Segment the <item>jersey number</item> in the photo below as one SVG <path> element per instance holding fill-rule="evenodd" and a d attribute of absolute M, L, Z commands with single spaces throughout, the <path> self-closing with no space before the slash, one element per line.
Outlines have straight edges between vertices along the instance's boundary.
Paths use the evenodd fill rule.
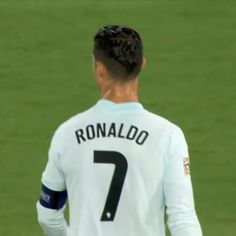
<path fill-rule="evenodd" d="M 94 163 L 99 163 L 114 164 L 115 168 L 110 187 L 108 194 L 103 212 L 100 220 L 103 221 L 113 221 L 115 216 L 120 197 L 122 189 L 125 179 L 128 167 L 128 164 L 126 159 L 121 153 L 113 151 L 94 151 Z"/>

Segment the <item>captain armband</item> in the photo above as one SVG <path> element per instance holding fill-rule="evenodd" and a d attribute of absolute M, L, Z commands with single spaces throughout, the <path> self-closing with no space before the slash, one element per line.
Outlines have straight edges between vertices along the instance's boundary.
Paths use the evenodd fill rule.
<path fill-rule="evenodd" d="M 55 191 L 48 188 L 44 185 L 42 185 L 41 193 L 39 203 L 46 208 L 58 210 L 62 208 L 65 204 L 67 199 L 67 191 Z"/>

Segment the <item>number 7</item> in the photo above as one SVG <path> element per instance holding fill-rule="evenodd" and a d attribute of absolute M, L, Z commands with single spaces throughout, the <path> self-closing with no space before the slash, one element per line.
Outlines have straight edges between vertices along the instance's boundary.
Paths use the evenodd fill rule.
<path fill-rule="evenodd" d="M 94 163 L 101 163 L 114 164 L 115 166 L 114 174 L 113 175 L 109 190 L 104 209 L 100 220 L 103 221 L 113 221 L 115 216 L 118 204 L 120 199 L 121 193 L 125 179 L 128 167 L 128 164 L 126 159 L 121 153 L 113 151 L 94 151 Z"/>

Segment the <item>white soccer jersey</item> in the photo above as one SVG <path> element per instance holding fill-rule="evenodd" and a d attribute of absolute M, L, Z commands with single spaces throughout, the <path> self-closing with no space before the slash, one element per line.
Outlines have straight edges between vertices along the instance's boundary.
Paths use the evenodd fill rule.
<path fill-rule="evenodd" d="M 50 147 L 48 163 L 42 177 L 42 183 L 50 189 L 56 191 L 62 191 L 67 190 L 70 216 L 70 222 L 68 228 L 63 215 L 64 208 L 60 210 L 50 210 L 37 203 L 38 214 L 39 220 L 47 235 L 78 236 L 165 236 L 165 230 L 164 214 L 166 209 L 169 228 L 172 236 L 201 236 L 201 229 L 194 208 L 191 180 L 189 175 L 188 150 L 184 136 L 180 128 L 163 118 L 145 110 L 140 103 L 125 103 L 117 104 L 107 100 L 100 100 L 97 104 L 88 110 L 73 117 L 59 127 L 54 136 Z"/>

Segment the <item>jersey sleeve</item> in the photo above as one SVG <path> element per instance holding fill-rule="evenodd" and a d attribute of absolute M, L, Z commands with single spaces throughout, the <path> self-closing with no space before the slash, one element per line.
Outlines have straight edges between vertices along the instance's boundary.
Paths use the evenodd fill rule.
<path fill-rule="evenodd" d="M 56 131 L 52 139 L 51 144 L 49 150 L 49 155 L 47 164 L 42 176 L 42 188 L 40 200 L 36 203 L 37 209 L 38 221 L 44 231 L 45 235 L 56 236 L 65 236 L 69 235 L 69 230 L 70 230 L 64 217 L 65 201 L 63 201 L 62 207 L 52 207 L 54 203 L 59 201 L 59 193 L 65 192 L 66 188 L 64 175 L 61 166 L 61 159 L 63 147 L 63 141 L 61 133 L 58 131 Z M 42 198 L 47 205 L 41 203 Z M 50 192 L 45 191 L 46 188 Z"/>
<path fill-rule="evenodd" d="M 193 194 L 191 180 L 190 176 L 188 148 L 186 142 L 183 132 L 177 127 L 172 133 L 169 141 L 168 152 L 167 158 L 168 158 L 166 171 L 165 172 L 163 184 L 164 186 L 164 193 L 166 209 L 167 217 L 167 223 L 170 230 L 172 236 L 201 236 L 202 234 L 200 225 L 195 211 Z"/>
<path fill-rule="evenodd" d="M 36 205 L 38 217 L 38 221 L 43 230 L 45 235 L 52 236 L 68 236 L 70 235 L 69 230 L 70 232 L 70 228 L 68 226 L 66 220 L 65 222 L 64 213 L 65 207 L 61 208 L 63 209 L 56 210 L 50 209 L 43 207 L 38 201 Z"/>
<path fill-rule="evenodd" d="M 57 191 L 62 191 L 66 189 L 64 174 L 62 170 L 61 164 L 61 160 L 63 148 L 63 141 L 62 134 L 60 130 L 57 130 L 54 135 L 51 142 L 48 155 L 48 161 L 45 169 L 42 176 L 42 184 L 48 187 L 49 189 Z"/>

